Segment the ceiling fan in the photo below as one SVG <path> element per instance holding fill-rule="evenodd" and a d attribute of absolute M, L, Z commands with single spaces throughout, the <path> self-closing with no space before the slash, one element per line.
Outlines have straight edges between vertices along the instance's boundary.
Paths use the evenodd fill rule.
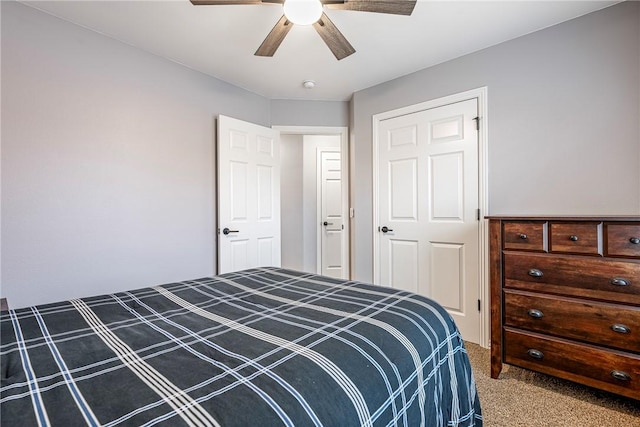
<path fill-rule="evenodd" d="M 353 54 L 355 50 L 324 12 L 323 8 L 337 9 L 381 13 L 403 15 L 411 15 L 417 0 L 190 0 L 193 5 L 232 5 L 283 4 L 283 15 L 273 28 L 254 55 L 272 57 L 293 25 L 313 25 L 316 30 L 334 55 L 339 60 Z"/>

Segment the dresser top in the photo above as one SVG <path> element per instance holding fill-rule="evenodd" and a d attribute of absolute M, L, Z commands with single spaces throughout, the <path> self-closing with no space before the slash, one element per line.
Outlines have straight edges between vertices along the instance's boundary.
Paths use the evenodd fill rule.
<path fill-rule="evenodd" d="M 512 220 L 547 220 L 570 221 L 640 221 L 640 215 L 610 215 L 606 216 L 582 215 L 486 215 L 485 219 Z"/>

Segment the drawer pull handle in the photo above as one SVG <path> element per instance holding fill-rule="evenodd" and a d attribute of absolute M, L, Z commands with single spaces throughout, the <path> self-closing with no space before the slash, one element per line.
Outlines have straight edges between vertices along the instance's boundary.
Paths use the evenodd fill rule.
<path fill-rule="evenodd" d="M 530 269 L 527 274 L 533 277 L 543 277 L 543 273 L 541 270 L 537 269 Z"/>
<path fill-rule="evenodd" d="M 631 283 L 626 279 L 622 278 L 612 278 L 610 282 L 612 285 L 619 286 L 627 286 Z"/>
<path fill-rule="evenodd" d="M 611 372 L 611 376 L 615 379 L 621 381 L 630 381 L 631 378 L 630 375 L 623 371 L 618 370 L 614 370 Z"/>
<path fill-rule="evenodd" d="M 615 332 L 619 333 L 626 334 L 630 333 L 630 329 L 626 325 L 620 324 L 612 324 L 610 328 Z"/>
<path fill-rule="evenodd" d="M 572 241 L 574 241 L 574 242 L 579 240 L 578 236 L 574 235 L 572 235 L 568 238 Z"/>
<path fill-rule="evenodd" d="M 529 309 L 528 311 L 528 315 L 534 318 L 536 318 L 538 319 L 543 317 L 544 315 L 542 311 L 535 309 Z"/>
<path fill-rule="evenodd" d="M 527 352 L 529 356 L 535 359 L 541 360 L 544 356 L 543 352 L 535 349 L 529 349 Z M 618 372 L 619 371 L 614 371 L 614 372 Z M 613 375 L 613 371 L 612 374 Z"/>
<path fill-rule="evenodd" d="M 524 240 L 528 239 L 528 236 L 527 235 L 522 233 L 523 234 L 519 234 L 519 238 Z"/>
<path fill-rule="evenodd" d="M 637 237 L 633 237 L 629 239 L 630 243 L 635 244 L 640 244 L 640 238 Z"/>

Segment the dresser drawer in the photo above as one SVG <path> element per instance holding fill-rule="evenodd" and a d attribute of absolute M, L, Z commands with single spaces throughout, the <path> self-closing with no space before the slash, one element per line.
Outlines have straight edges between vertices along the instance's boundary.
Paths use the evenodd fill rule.
<path fill-rule="evenodd" d="M 615 260 L 599 258 L 544 254 L 509 252 L 504 251 L 504 287 L 509 288 L 546 293 L 606 300 L 613 302 L 640 306 L 640 260 Z"/>
<path fill-rule="evenodd" d="M 610 223 L 605 225 L 605 256 L 636 257 L 640 258 L 640 224 L 622 224 Z"/>
<path fill-rule="evenodd" d="M 504 222 L 503 227 L 504 248 L 509 249 L 535 251 L 546 251 L 546 235 L 547 223 L 543 221 L 517 221 L 512 222 Z"/>
<path fill-rule="evenodd" d="M 505 290 L 505 325 L 591 343 L 640 353 L 640 307 L 635 307 L 562 297 L 533 294 L 525 292 Z"/>
<path fill-rule="evenodd" d="M 569 253 L 596 255 L 602 254 L 599 236 L 603 233 L 601 233 L 602 224 L 598 222 L 584 223 L 564 223 L 566 222 L 556 223 L 550 223 L 550 248 L 551 252 Z"/>
<path fill-rule="evenodd" d="M 504 335 L 505 362 L 515 365 L 567 379 L 637 399 L 640 395 L 640 355 L 605 349 L 593 345 L 581 344 L 568 340 L 515 330 L 511 328 L 505 328 Z"/>

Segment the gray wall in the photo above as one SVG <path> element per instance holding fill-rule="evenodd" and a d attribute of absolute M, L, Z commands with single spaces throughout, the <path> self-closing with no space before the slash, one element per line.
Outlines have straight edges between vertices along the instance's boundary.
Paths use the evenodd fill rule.
<path fill-rule="evenodd" d="M 303 135 L 289 135 L 283 134 L 280 141 L 281 167 L 281 261 L 282 267 L 300 270 L 304 269 L 303 221 Z"/>
<path fill-rule="evenodd" d="M 2 214 L 2 294 L 15 307 L 205 276 L 215 272 L 215 220 L 214 119 L 219 113 L 270 126 L 270 100 L 13 2 L 2 2 L 2 82 Z"/>
<path fill-rule="evenodd" d="M 315 126 L 338 127 L 346 127 L 349 123 L 349 102 L 337 101 L 315 101 L 293 100 L 271 100 L 271 124 L 279 126 Z"/>
<path fill-rule="evenodd" d="M 480 87 L 488 86 L 489 132 L 489 201 L 491 214 L 640 214 L 640 2 L 626 2 L 603 10 L 356 93 L 352 100 L 352 127 L 355 158 L 351 192 L 356 213 L 353 244 L 355 251 L 355 279 L 372 280 L 372 115 Z"/>

